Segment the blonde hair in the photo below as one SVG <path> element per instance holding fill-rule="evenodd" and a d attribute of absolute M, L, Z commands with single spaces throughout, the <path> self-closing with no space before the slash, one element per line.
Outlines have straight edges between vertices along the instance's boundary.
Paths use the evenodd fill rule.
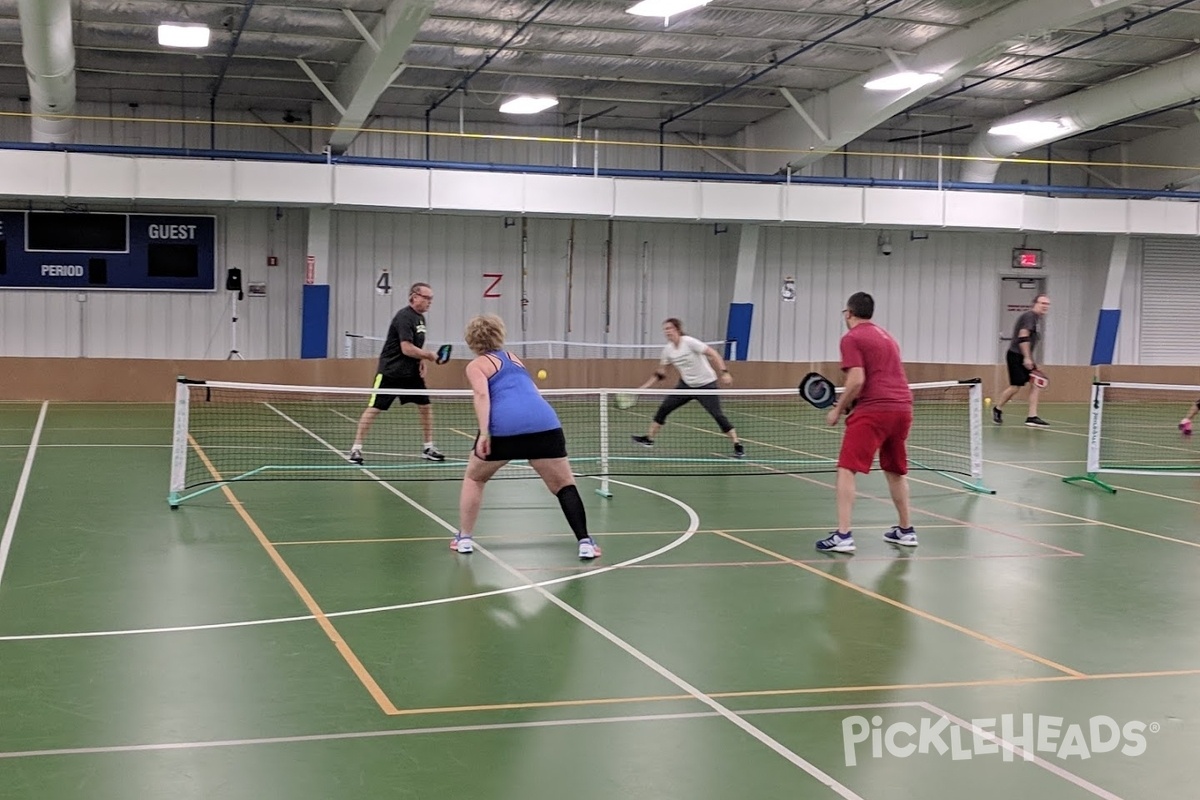
<path fill-rule="evenodd" d="M 464 337 L 467 344 L 474 353 L 480 354 L 501 349 L 504 343 L 506 330 L 503 321 L 499 316 L 492 314 L 485 314 L 474 317 L 470 320 L 465 328 Z"/>

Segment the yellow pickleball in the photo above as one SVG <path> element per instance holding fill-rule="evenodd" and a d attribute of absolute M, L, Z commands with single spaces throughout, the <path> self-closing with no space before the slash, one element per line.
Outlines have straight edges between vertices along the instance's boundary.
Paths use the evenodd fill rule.
<path fill-rule="evenodd" d="M 547 376 L 546 370 L 542 369 L 537 372 L 537 378 L 540 380 L 544 380 Z"/>

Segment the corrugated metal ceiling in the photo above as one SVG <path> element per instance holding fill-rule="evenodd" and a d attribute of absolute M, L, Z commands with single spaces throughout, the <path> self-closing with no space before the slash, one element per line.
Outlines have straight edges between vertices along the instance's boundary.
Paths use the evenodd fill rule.
<path fill-rule="evenodd" d="M 626 14 L 630 0 L 556 0 L 456 96 L 431 113 L 435 119 L 499 122 L 498 101 L 508 94 L 531 91 L 557 94 L 561 123 L 602 112 L 588 127 L 658 129 L 659 121 L 711 96 L 881 5 L 883 0 L 721 0 L 664 23 Z M 1200 43 L 1200 1 L 1088 43 L 1088 39 L 1172 2 L 1150 0 L 1075 27 L 1016 41 L 958 82 L 869 133 L 867 138 L 881 140 L 973 123 L 974 127 L 938 138 L 943 143 L 966 143 L 987 120 L 1189 53 Z M 118 103 L 167 103 L 205 110 L 244 6 L 242 2 L 145 0 L 76 0 L 73 5 L 79 100 Z M 311 104 L 325 101 L 294 60 L 304 59 L 321 79 L 331 84 L 363 44 L 345 10 L 353 11 L 369 30 L 380 20 L 387 0 L 303 0 L 298 4 L 265 0 L 254 3 L 216 100 L 217 109 L 253 110 L 274 119 L 287 110 L 306 118 Z M 788 107 L 777 87 L 784 86 L 801 99 L 887 63 L 886 47 L 902 56 L 1009 4 L 1014 0 L 905 0 L 672 125 L 671 130 L 691 134 L 728 135 Z M 408 66 L 376 105 L 375 114 L 416 118 L 501 46 L 546 0 L 439 0 L 406 57 Z M 16 0 L 0 0 L 0 94 L 11 100 L 28 94 Z M 214 29 L 213 45 L 198 54 L 160 49 L 155 32 L 160 21 L 205 22 Z M 1165 112 L 1078 138 L 1090 147 L 1143 136 L 1147 129 L 1195 121 L 1187 109 Z"/>

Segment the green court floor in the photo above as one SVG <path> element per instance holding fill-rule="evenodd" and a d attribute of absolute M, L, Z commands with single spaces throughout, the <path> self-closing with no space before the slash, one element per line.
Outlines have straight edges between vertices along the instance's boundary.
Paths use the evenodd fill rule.
<path fill-rule="evenodd" d="M 1082 470 L 1087 441 L 1084 406 L 1044 405 L 1049 431 L 986 423 L 984 478 L 996 495 L 974 494 L 935 474 L 914 472 L 911 483 L 920 547 L 901 551 L 880 538 L 894 518 L 881 475 L 860 480 L 854 555 L 822 555 L 812 546 L 834 523 L 832 475 L 636 476 L 615 483 L 607 500 L 580 485 L 603 558 L 581 565 L 555 499 L 535 480 L 504 480 L 489 487 L 473 556 L 448 551 L 459 489 L 457 481 L 289 481 L 240 483 L 167 507 L 172 408 L 146 405 L 2 404 L 0 416 L 0 796 L 7 800 L 249 798 L 690 798 L 1194 798 L 1200 773 L 1200 497 L 1194 477 L 1112 477 L 1117 495 L 1060 481 Z"/>

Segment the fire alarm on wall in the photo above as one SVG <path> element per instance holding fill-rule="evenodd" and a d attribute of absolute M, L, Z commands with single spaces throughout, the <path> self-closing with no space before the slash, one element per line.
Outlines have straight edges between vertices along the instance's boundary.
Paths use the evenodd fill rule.
<path fill-rule="evenodd" d="M 267 266 L 273 267 L 278 265 L 278 260 L 276 256 L 271 255 L 267 257 Z"/>

